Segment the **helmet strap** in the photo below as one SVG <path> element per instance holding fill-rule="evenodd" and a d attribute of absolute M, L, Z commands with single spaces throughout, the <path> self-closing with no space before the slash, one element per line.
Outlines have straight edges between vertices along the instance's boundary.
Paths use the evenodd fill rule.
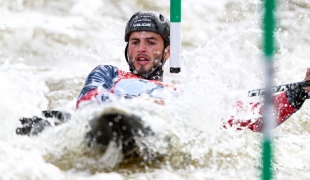
<path fill-rule="evenodd" d="M 128 49 L 128 42 L 125 48 L 125 58 L 129 66 L 129 70 L 133 73 L 134 69 L 129 62 L 127 53 Z"/>

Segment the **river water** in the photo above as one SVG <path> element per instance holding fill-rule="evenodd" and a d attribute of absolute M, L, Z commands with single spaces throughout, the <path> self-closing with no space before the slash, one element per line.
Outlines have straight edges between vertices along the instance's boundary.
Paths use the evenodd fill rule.
<path fill-rule="evenodd" d="M 126 44 L 123 39 L 126 22 L 132 14 L 140 10 L 155 10 L 161 12 L 169 17 L 169 1 L 135 0 L 131 1 L 119 0 L 68 0 L 64 1 L 48 0 L 0 0 L 0 7 L 0 120 L 0 179 L 116 179 L 192 179 L 259 179 L 261 170 L 261 147 L 262 135 L 249 130 L 239 131 L 221 129 L 221 120 L 232 115 L 244 118 L 252 117 L 251 113 L 236 114 L 234 103 L 238 100 L 248 102 L 262 101 L 259 97 L 247 98 L 247 91 L 263 87 L 264 72 L 262 68 L 262 60 L 261 1 L 224 0 L 216 1 L 194 0 L 182 0 L 182 72 L 178 74 L 169 74 L 169 61 L 166 65 L 164 82 L 176 84 L 182 91 L 180 97 L 173 101 L 168 101 L 166 106 L 162 106 L 138 99 L 130 102 L 116 101 L 103 107 L 92 107 L 75 113 L 75 102 L 88 73 L 99 64 L 107 64 L 114 65 L 124 70 L 128 69 L 123 53 Z M 110 107 L 125 110 L 142 116 L 158 135 L 145 141 L 155 155 L 152 160 L 132 162 L 120 162 L 119 150 L 112 144 L 104 154 L 89 148 L 84 139 L 87 121 L 103 108 Z M 303 80 L 306 70 L 309 66 L 310 28 L 310 2 L 306 0 L 282 0 L 277 8 L 277 16 L 275 68 L 274 84 L 284 84 Z M 274 130 L 274 179 L 310 179 L 310 129 L 309 102 L 305 102 L 302 108 L 279 127 Z M 40 116 L 40 110 L 53 109 L 66 111 L 73 114 L 72 120 L 61 126 L 50 128 L 37 137 L 16 136 L 15 129 L 20 126 L 19 117 Z"/>

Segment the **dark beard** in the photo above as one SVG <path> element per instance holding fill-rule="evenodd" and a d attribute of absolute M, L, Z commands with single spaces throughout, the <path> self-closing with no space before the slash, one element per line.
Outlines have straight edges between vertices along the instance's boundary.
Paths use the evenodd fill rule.
<path fill-rule="evenodd" d="M 154 74 L 152 73 L 160 67 L 158 66 L 162 67 L 162 63 L 160 59 L 163 59 L 159 57 L 162 57 L 160 56 L 156 56 L 155 59 L 158 59 L 159 62 L 154 61 L 152 65 L 152 68 L 147 70 L 145 66 L 142 66 L 138 69 L 135 68 L 133 64 L 135 60 L 132 60 L 131 56 L 130 58 L 129 56 L 129 61 L 130 63 L 129 64 L 132 69 L 133 69 L 133 73 L 143 77 L 147 77 L 152 74 Z"/>
<path fill-rule="evenodd" d="M 143 65 L 139 70 L 136 70 L 135 68 L 134 73 L 136 73 L 141 76 L 145 75 L 151 72 L 152 70 L 152 69 L 148 71 L 146 69 Z"/>

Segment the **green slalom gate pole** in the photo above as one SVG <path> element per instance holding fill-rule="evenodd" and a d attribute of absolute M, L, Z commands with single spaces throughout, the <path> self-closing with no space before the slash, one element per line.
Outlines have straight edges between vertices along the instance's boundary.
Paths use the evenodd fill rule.
<path fill-rule="evenodd" d="M 274 39 L 275 19 L 274 15 L 275 9 L 276 3 L 275 5 L 275 0 L 264 0 L 264 15 L 263 22 L 264 34 L 263 47 L 265 58 L 265 65 L 266 63 L 265 72 L 265 83 L 266 89 L 264 98 L 263 117 L 263 133 L 262 156 L 262 165 L 261 178 L 264 180 L 268 180 L 272 179 L 273 174 L 272 169 L 273 151 L 272 153 L 272 130 L 275 124 L 272 109 L 273 104 L 271 96 L 271 92 L 273 76 L 273 66 L 274 44 Z"/>
<path fill-rule="evenodd" d="M 181 0 L 170 0 L 170 19 L 171 23 L 170 32 L 170 47 L 171 45 L 170 54 L 170 72 L 173 73 L 178 73 L 181 71 L 180 62 L 181 41 L 180 34 L 181 36 Z"/>

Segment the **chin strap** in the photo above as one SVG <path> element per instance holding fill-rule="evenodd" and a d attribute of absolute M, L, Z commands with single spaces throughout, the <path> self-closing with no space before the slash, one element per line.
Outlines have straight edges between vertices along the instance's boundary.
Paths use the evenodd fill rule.
<path fill-rule="evenodd" d="M 164 56 L 164 52 L 167 46 L 167 43 L 165 43 L 165 47 L 163 51 L 163 55 L 161 61 L 161 62 L 154 70 L 149 73 L 142 75 L 136 73 L 134 68 L 129 62 L 127 54 L 128 46 L 128 42 L 125 49 L 125 58 L 129 66 L 129 70 L 133 73 L 138 75 L 141 76 L 141 77 L 146 79 L 153 80 L 163 81 L 163 67 L 165 63 Z"/>

